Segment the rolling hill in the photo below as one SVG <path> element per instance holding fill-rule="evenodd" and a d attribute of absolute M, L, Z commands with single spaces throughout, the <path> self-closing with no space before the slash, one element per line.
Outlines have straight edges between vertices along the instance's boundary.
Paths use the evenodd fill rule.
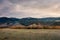
<path fill-rule="evenodd" d="M 0 17 L 0 27 L 1 27 L 5 28 L 3 27 L 7 28 L 5 27 L 17 26 L 15 25 L 19 26 L 17 25 L 21 26 L 19 25 L 25 26 L 29 26 L 33 24 L 45 26 L 60 26 L 60 17 L 54 17 L 42 18 L 33 18 L 29 17 L 25 18 L 19 18 L 21 19 L 17 18 L 12 18 L 4 17 Z"/>

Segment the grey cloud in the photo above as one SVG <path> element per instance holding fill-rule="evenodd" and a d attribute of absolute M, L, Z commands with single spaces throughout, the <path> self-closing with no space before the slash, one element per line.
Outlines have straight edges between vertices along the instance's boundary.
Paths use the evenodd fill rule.
<path fill-rule="evenodd" d="M 15 4 L 19 4 L 23 6 L 30 7 L 36 7 L 39 8 L 37 7 L 42 8 L 48 8 L 53 4 L 60 3 L 60 0 L 8 0 L 12 3 Z"/>
<path fill-rule="evenodd" d="M 0 0 L 0 4 L 4 2 L 4 0 Z"/>
<path fill-rule="evenodd" d="M 0 4 L 0 16 L 5 15 L 6 15 L 10 14 L 11 8 L 15 5 L 9 4 L 11 3 L 7 0 L 0 0 L 0 2 L 4 2 Z"/>
<path fill-rule="evenodd" d="M 33 8 L 42 9 L 46 9 L 50 8 L 51 9 L 52 8 L 54 10 L 52 7 L 56 4 L 58 4 L 56 5 L 60 4 L 60 0 L 0 0 L 0 16 L 8 16 L 12 17 L 10 16 L 14 17 L 12 16 L 17 17 L 22 17 L 35 16 L 33 13 L 29 13 L 28 15 L 28 13 L 24 13 L 24 11 L 22 12 L 17 13 L 19 12 L 11 12 L 14 7 L 14 6 L 18 4 L 19 5 L 23 7 L 21 8 L 26 7 L 26 9 L 28 7 L 32 8 L 33 6 Z M 44 13 L 39 15 L 44 16 L 46 15 L 42 15 L 47 13 Z M 57 12 L 60 11 L 60 10 L 58 10 L 60 7 L 58 7 L 57 10 Z M 36 13 L 36 17 L 37 15 L 39 13 Z M 47 10 L 49 11 L 51 10 Z M 24 8 L 24 10 L 25 10 L 25 9 Z M 27 9 L 27 10 L 28 10 L 29 9 Z M 40 11 L 41 11 L 41 10 L 40 9 Z M 33 12 L 34 12 L 34 11 L 33 10 Z M 44 11 L 43 10 L 43 12 L 44 12 Z M 32 16 L 32 14 L 33 14 L 33 15 Z M 51 16 L 51 15 L 50 14 L 50 16 Z"/>
<path fill-rule="evenodd" d="M 9 14 L 9 10 L 10 11 L 8 7 L 4 7 L 4 8 L 0 10 L 0 15 L 1 13 L 0 17 L 1 15 L 5 15 Z"/>

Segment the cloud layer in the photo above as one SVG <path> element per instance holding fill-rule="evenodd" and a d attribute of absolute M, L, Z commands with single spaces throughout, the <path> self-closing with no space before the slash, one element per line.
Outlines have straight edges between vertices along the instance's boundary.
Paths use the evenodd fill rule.
<path fill-rule="evenodd" d="M 0 0 L 0 16 L 14 17 L 19 17 L 17 18 L 26 17 L 34 17 L 38 18 L 43 17 L 60 17 L 60 0 Z"/>

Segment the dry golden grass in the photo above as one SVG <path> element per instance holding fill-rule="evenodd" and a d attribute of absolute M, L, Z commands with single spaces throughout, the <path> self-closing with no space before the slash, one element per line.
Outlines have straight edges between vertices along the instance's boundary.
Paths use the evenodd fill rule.
<path fill-rule="evenodd" d="M 60 30 L 52 29 L 10 29 L 6 28 L 8 29 L 0 29 L 0 40 L 60 40 Z"/>

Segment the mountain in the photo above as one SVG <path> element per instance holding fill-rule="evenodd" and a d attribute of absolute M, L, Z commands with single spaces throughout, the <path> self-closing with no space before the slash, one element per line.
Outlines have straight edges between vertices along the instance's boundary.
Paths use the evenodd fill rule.
<path fill-rule="evenodd" d="M 19 24 L 17 25 L 21 24 L 20 25 L 28 26 L 33 24 L 37 24 L 38 26 L 38 24 L 52 26 L 50 25 L 58 25 L 59 24 L 60 26 L 60 17 L 54 17 L 42 18 L 33 18 L 29 17 L 25 18 L 18 19 L 20 18 L 12 18 L 4 17 L 0 17 L 0 27 L 8 27 L 13 26 Z M 56 23 L 57 21 L 57 24 Z"/>
<path fill-rule="evenodd" d="M 4 28 L 4 24 L 6 26 L 10 26 L 14 25 L 14 24 L 19 22 L 19 19 L 17 18 L 13 18 L 1 17 L 0 20 L 0 27 L 3 26 Z"/>

